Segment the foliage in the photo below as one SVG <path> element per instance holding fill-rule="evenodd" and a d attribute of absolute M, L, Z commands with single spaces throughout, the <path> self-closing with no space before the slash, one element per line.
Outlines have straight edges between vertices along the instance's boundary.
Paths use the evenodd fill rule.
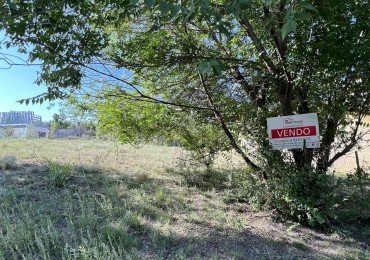
<path fill-rule="evenodd" d="M 86 134 L 91 135 L 95 135 L 97 122 L 95 111 L 97 111 L 91 107 L 87 103 L 83 103 L 83 99 L 81 100 L 76 97 L 70 97 L 58 103 L 59 113 L 54 114 L 51 123 L 51 129 L 54 130 L 58 129 L 75 128 L 81 131 Z M 54 102 L 52 105 L 53 106 L 57 105 Z"/>
<path fill-rule="evenodd" d="M 340 181 L 341 185 L 341 189 L 338 189 L 338 191 L 341 201 L 336 210 L 342 221 L 352 222 L 355 221 L 367 221 L 370 217 L 370 182 L 369 173 L 362 169 L 358 169 L 353 173 L 347 175 L 344 179 Z"/>
<path fill-rule="evenodd" d="M 230 259 L 263 259 L 277 255 L 283 259 L 322 258 L 329 257 L 343 259 L 342 254 L 347 252 L 348 257 L 368 259 L 369 253 L 366 248 L 370 230 L 364 223 L 353 222 L 345 228 L 340 224 L 337 230 L 345 237 L 335 237 L 330 233 L 298 227 L 291 232 L 283 231 L 291 224 L 273 223 L 265 213 L 255 212 L 247 205 L 242 203 L 226 204 L 223 200 L 228 189 L 232 195 L 238 190 L 234 186 L 251 177 L 250 187 L 258 184 L 252 174 L 245 174 L 242 169 L 232 171 L 228 169 L 215 171 L 210 174 L 198 169 L 198 176 L 190 180 L 200 183 L 189 186 L 175 173 L 184 171 L 173 164 L 178 154 L 178 150 L 162 146 L 145 146 L 137 150 L 129 145 L 114 144 L 97 140 L 54 140 L 42 139 L 32 140 L 10 139 L 2 140 L 0 152 L 4 154 L 5 145 L 8 153 L 16 156 L 19 166 L 14 170 L 0 176 L 0 259 L 42 259 L 140 259 L 144 258 L 159 259 L 210 259 L 215 256 Z M 70 179 L 60 190 L 45 184 L 45 177 L 49 174 L 41 164 L 30 164 L 29 150 L 23 149 L 25 145 L 40 155 L 39 160 L 44 163 L 43 157 L 59 158 L 61 166 L 68 162 L 76 162 L 79 152 L 79 147 L 83 147 L 78 167 L 73 168 L 74 178 Z M 109 155 L 115 145 L 119 146 L 120 161 Z M 226 188 L 221 185 L 230 173 L 233 177 L 232 186 Z M 163 165 L 175 167 L 164 172 Z M 254 245 L 254 249 L 245 246 L 247 242 Z M 270 227 L 268 236 L 266 238 L 266 226 Z M 217 180 L 214 187 L 208 184 Z M 208 183 L 207 189 L 200 185 Z M 311 238 L 319 235 L 320 240 Z M 329 244 L 330 251 L 325 250 Z"/>
<path fill-rule="evenodd" d="M 308 169 L 292 173 L 273 180 L 273 182 L 269 182 L 269 187 L 271 190 L 268 205 L 278 212 L 277 216 L 281 218 L 293 219 L 299 223 L 303 223 L 312 226 L 327 227 L 336 217 L 334 213 L 334 207 L 338 202 L 338 198 L 336 195 L 336 190 L 337 188 L 334 177 L 329 175 L 319 175 Z"/>
<path fill-rule="evenodd" d="M 319 183 L 335 161 L 356 146 L 363 135 L 360 129 L 364 117 L 369 114 L 370 102 L 369 64 L 370 56 L 368 1 L 341 0 L 315 1 L 288 0 L 254 1 L 245 0 L 221 1 L 101 1 L 50 1 L 34 0 L 30 1 L 9 1 L 2 4 L 0 28 L 5 30 L 8 37 L 4 42 L 6 47 L 17 46 L 20 52 L 29 52 L 30 62 L 40 60 L 43 66 L 37 84 L 48 84 L 48 93 L 24 101 L 37 103 L 82 93 L 96 106 L 102 131 L 111 132 L 122 142 L 143 142 L 159 136 L 177 137 L 199 158 L 206 158 L 204 164 L 210 165 L 216 152 L 232 149 L 239 153 L 255 175 L 275 184 L 268 186 L 296 208 L 291 215 L 304 221 L 321 222 L 316 211 L 326 211 L 314 197 L 310 203 L 314 190 L 302 191 L 303 181 L 313 181 L 312 186 L 319 191 L 323 189 Z M 273 116 L 311 113 L 318 113 L 321 135 L 320 149 L 299 149 L 270 152 L 266 131 L 266 119 Z M 248 153 L 239 146 L 238 136 L 246 136 L 253 144 L 255 153 Z M 285 170 L 280 179 L 274 176 L 281 169 Z M 280 192 L 291 185 L 284 197 Z"/>
<path fill-rule="evenodd" d="M 230 149 L 227 139 L 222 131 L 215 124 L 200 122 L 197 119 L 189 118 L 183 118 L 184 121 L 178 122 L 176 127 L 177 131 L 175 136 L 180 142 L 182 147 L 190 152 L 190 156 L 195 160 L 203 164 L 209 171 L 217 156 L 222 152 Z"/>
<path fill-rule="evenodd" d="M 63 187 L 66 183 L 72 176 L 72 168 L 70 165 L 66 164 L 61 164 L 56 162 L 50 161 L 48 161 L 48 169 L 47 180 L 50 185 L 58 188 Z"/>
<path fill-rule="evenodd" d="M 61 114 L 54 114 L 51 123 L 50 127 L 52 130 L 61 129 L 65 129 L 71 127 L 72 124 L 68 121 L 66 120 L 66 116 L 64 114 L 60 113 Z"/>
<path fill-rule="evenodd" d="M 15 168 L 16 164 L 16 157 L 14 156 L 5 156 L 1 158 L 0 159 L 0 169 L 3 170 L 9 170 Z"/>
<path fill-rule="evenodd" d="M 113 133 L 118 140 L 123 143 L 129 143 L 137 145 L 153 141 L 153 139 L 162 139 L 169 143 L 172 139 L 180 143 L 183 148 L 189 151 L 193 159 L 202 163 L 208 168 L 212 165 L 216 155 L 220 152 L 230 149 L 224 134 L 217 125 L 209 122 L 203 122 L 203 119 L 188 115 L 181 110 L 174 111 L 171 109 L 160 104 L 152 103 L 140 103 L 122 98 L 109 99 L 104 102 L 97 103 L 96 108 L 99 123 L 98 130 L 100 135 Z"/>
<path fill-rule="evenodd" d="M 0 130 L 4 136 L 4 137 L 9 138 L 13 137 L 14 132 L 14 128 L 10 127 L 5 127 L 7 128 L 3 128 Z"/>
<path fill-rule="evenodd" d="M 98 128 L 99 134 L 106 134 L 113 133 L 120 142 L 125 143 L 139 144 L 151 141 L 155 138 L 165 137 L 170 135 L 170 127 L 172 115 L 169 113 L 168 109 L 157 104 L 147 103 L 137 103 L 129 100 L 121 99 L 111 99 L 97 105 L 98 120 L 99 122 Z"/>
<path fill-rule="evenodd" d="M 233 173 L 223 169 L 211 169 L 207 168 L 204 170 L 188 168 L 182 168 L 176 171 L 176 173 L 184 178 L 185 184 L 190 187 L 196 187 L 202 190 L 223 190 L 227 187 L 231 185 L 228 177 L 231 177 Z"/>
<path fill-rule="evenodd" d="M 277 166 L 274 167 L 274 174 L 266 181 L 256 178 L 250 174 L 247 175 L 237 171 L 233 176 L 232 187 L 225 200 L 230 202 L 237 201 L 247 202 L 250 205 L 258 209 L 264 209 L 276 211 L 275 217 L 281 220 L 290 219 L 303 224 L 318 227 L 332 227 L 333 224 L 343 223 L 364 222 L 368 221 L 370 214 L 369 201 L 370 203 L 370 181 L 368 173 L 361 170 L 349 175 L 344 179 L 331 175 L 318 175 L 313 171 L 309 169 L 298 172 L 292 164 L 290 171 Z"/>
<path fill-rule="evenodd" d="M 281 178 L 273 177 L 266 181 L 250 177 L 242 177 L 229 193 L 226 201 L 242 201 L 246 202 L 257 209 L 271 210 L 275 212 L 274 216 L 280 220 L 284 220 L 288 219 L 307 225 L 318 227 L 327 227 L 336 217 L 334 213 L 334 207 L 338 201 L 333 191 L 335 186 L 327 175 L 318 175 L 313 172 L 302 172 L 298 174 L 290 174 Z"/>

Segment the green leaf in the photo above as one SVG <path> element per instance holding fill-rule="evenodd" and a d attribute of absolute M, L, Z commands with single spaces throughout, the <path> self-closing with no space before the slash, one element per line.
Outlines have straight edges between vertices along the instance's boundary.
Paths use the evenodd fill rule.
<path fill-rule="evenodd" d="M 298 12 L 294 14 L 294 18 L 297 20 L 307 20 L 311 18 L 311 14 L 306 12 Z"/>
<path fill-rule="evenodd" d="M 170 7 L 168 3 L 161 1 L 159 4 L 159 10 L 163 16 L 164 15 L 166 14 L 170 11 Z"/>
<path fill-rule="evenodd" d="M 170 7 L 169 7 L 172 17 L 176 16 L 179 12 L 181 10 L 179 6 L 175 5 L 170 5 Z"/>
<path fill-rule="evenodd" d="M 230 31 L 222 24 L 218 25 L 217 27 L 220 32 L 228 37 L 230 36 Z"/>
<path fill-rule="evenodd" d="M 307 9 L 315 11 L 317 11 L 317 10 L 312 4 L 307 2 L 302 2 L 304 3 L 300 3 L 299 5 L 304 8 Z"/>
<path fill-rule="evenodd" d="M 153 6 L 154 0 L 144 0 L 144 5 L 149 9 Z"/>
<path fill-rule="evenodd" d="M 286 22 L 290 19 L 292 19 L 294 15 L 294 11 L 292 7 L 289 7 L 286 12 L 284 19 L 284 22 Z"/>
<path fill-rule="evenodd" d="M 266 6 L 270 6 L 274 4 L 276 1 L 277 0 L 265 0 L 264 3 Z"/>
<path fill-rule="evenodd" d="M 222 74 L 223 66 L 224 68 L 223 64 L 215 60 L 210 61 L 209 63 L 212 68 L 213 73 L 218 76 L 220 76 Z"/>
<path fill-rule="evenodd" d="M 241 10 L 245 10 L 251 7 L 252 5 L 252 1 L 250 0 L 240 0 L 239 3 L 240 8 Z"/>
<path fill-rule="evenodd" d="M 224 67 L 224 65 L 218 61 L 216 60 L 212 60 L 210 61 L 206 61 L 199 63 L 198 68 L 199 72 L 203 74 L 212 73 L 218 76 L 220 76 Z"/>
<path fill-rule="evenodd" d="M 131 0 L 130 4 L 132 5 L 136 5 L 139 1 L 140 0 Z"/>
<path fill-rule="evenodd" d="M 206 73 L 210 73 L 212 70 L 212 68 L 209 61 L 203 61 L 205 62 L 200 62 L 197 68 L 198 69 L 200 73 L 204 74 Z"/>
<path fill-rule="evenodd" d="M 293 19 L 288 19 L 284 25 L 283 26 L 281 30 L 282 38 L 285 39 L 285 38 L 288 34 L 292 32 L 296 32 L 296 21 Z"/>
<path fill-rule="evenodd" d="M 201 1 L 201 7 L 204 9 L 209 9 L 210 5 L 209 1 L 208 0 L 205 0 Z"/>

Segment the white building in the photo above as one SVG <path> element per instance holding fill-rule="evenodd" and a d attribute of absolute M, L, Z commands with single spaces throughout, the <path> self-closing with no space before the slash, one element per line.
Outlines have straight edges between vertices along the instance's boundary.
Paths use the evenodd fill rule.
<path fill-rule="evenodd" d="M 49 133 L 49 129 L 43 125 L 41 116 L 36 115 L 31 111 L 12 111 L 8 112 L 0 112 L 0 138 L 6 138 L 4 137 L 14 138 L 35 138 L 48 137 Z"/>

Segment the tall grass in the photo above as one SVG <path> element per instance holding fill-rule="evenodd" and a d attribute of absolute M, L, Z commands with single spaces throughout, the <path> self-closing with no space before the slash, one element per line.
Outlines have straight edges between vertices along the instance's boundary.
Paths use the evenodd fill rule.
<path fill-rule="evenodd" d="M 3 170 L 7 170 L 14 169 L 16 165 L 16 157 L 11 155 L 8 155 L 1 158 L 0 159 L 0 169 Z"/>
<path fill-rule="evenodd" d="M 292 259 L 318 257 L 330 255 L 312 249 L 307 241 L 299 242 L 307 247 L 297 246 L 297 239 L 284 233 L 276 237 L 267 235 L 268 226 L 250 228 L 253 219 L 252 213 L 246 205 L 238 203 L 230 204 L 225 203 L 226 194 L 232 191 L 230 177 L 240 172 L 218 169 L 214 170 L 188 169 L 177 167 L 176 158 L 183 153 L 177 148 L 154 146 L 145 146 L 138 150 L 129 146 L 97 141 L 67 140 L 10 140 L 0 140 L 0 159 L 10 155 L 17 159 L 15 163 L 5 171 L 0 180 L 0 259 L 181 259 L 264 259 L 276 255 Z M 276 240 L 287 241 L 283 247 Z M 350 252 L 360 249 L 356 246 L 352 246 Z M 337 247 L 342 249 L 342 244 L 337 241 Z"/>

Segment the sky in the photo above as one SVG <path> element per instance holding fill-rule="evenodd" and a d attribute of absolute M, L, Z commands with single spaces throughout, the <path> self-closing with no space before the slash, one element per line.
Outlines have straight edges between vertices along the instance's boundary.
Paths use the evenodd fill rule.
<path fill-rule="evenodd" d="M 21 99 L 33 97 L 46 92 L 46 86 L 38 85 L 34 83 L 37 78 L 37 71 L 40 71 L 39 66 L 21 66 L 19 65 L 8 68 L 9 67 L 2 58 L 4 53 L 8 55 L 13 55 L 21 58 L 27 61 L 27 55 L 17 53 L 15 48 L 6 49 L 4 45 L 2 45 L 0 51 L 0 112 L 17 111 L 33 111 L 37 115 L 42 116 L 42 120 L 47 122 L 51 120 L 54 113 L 58 113 L 58 109 L 55 105 L 52 109 L 47 109 L 50 105 L 48 101 L 41 105 L 37 104 L 33 105 L 32 104 L 26 105 L 24 104 L 20 105 L 17 101 Z M 4 38 L 4 34 L 0 31 L 0 43 Z M 16 58 L 12 58 L 19 61 L 18 62 L 22 63 L 22 61 Z"/>

